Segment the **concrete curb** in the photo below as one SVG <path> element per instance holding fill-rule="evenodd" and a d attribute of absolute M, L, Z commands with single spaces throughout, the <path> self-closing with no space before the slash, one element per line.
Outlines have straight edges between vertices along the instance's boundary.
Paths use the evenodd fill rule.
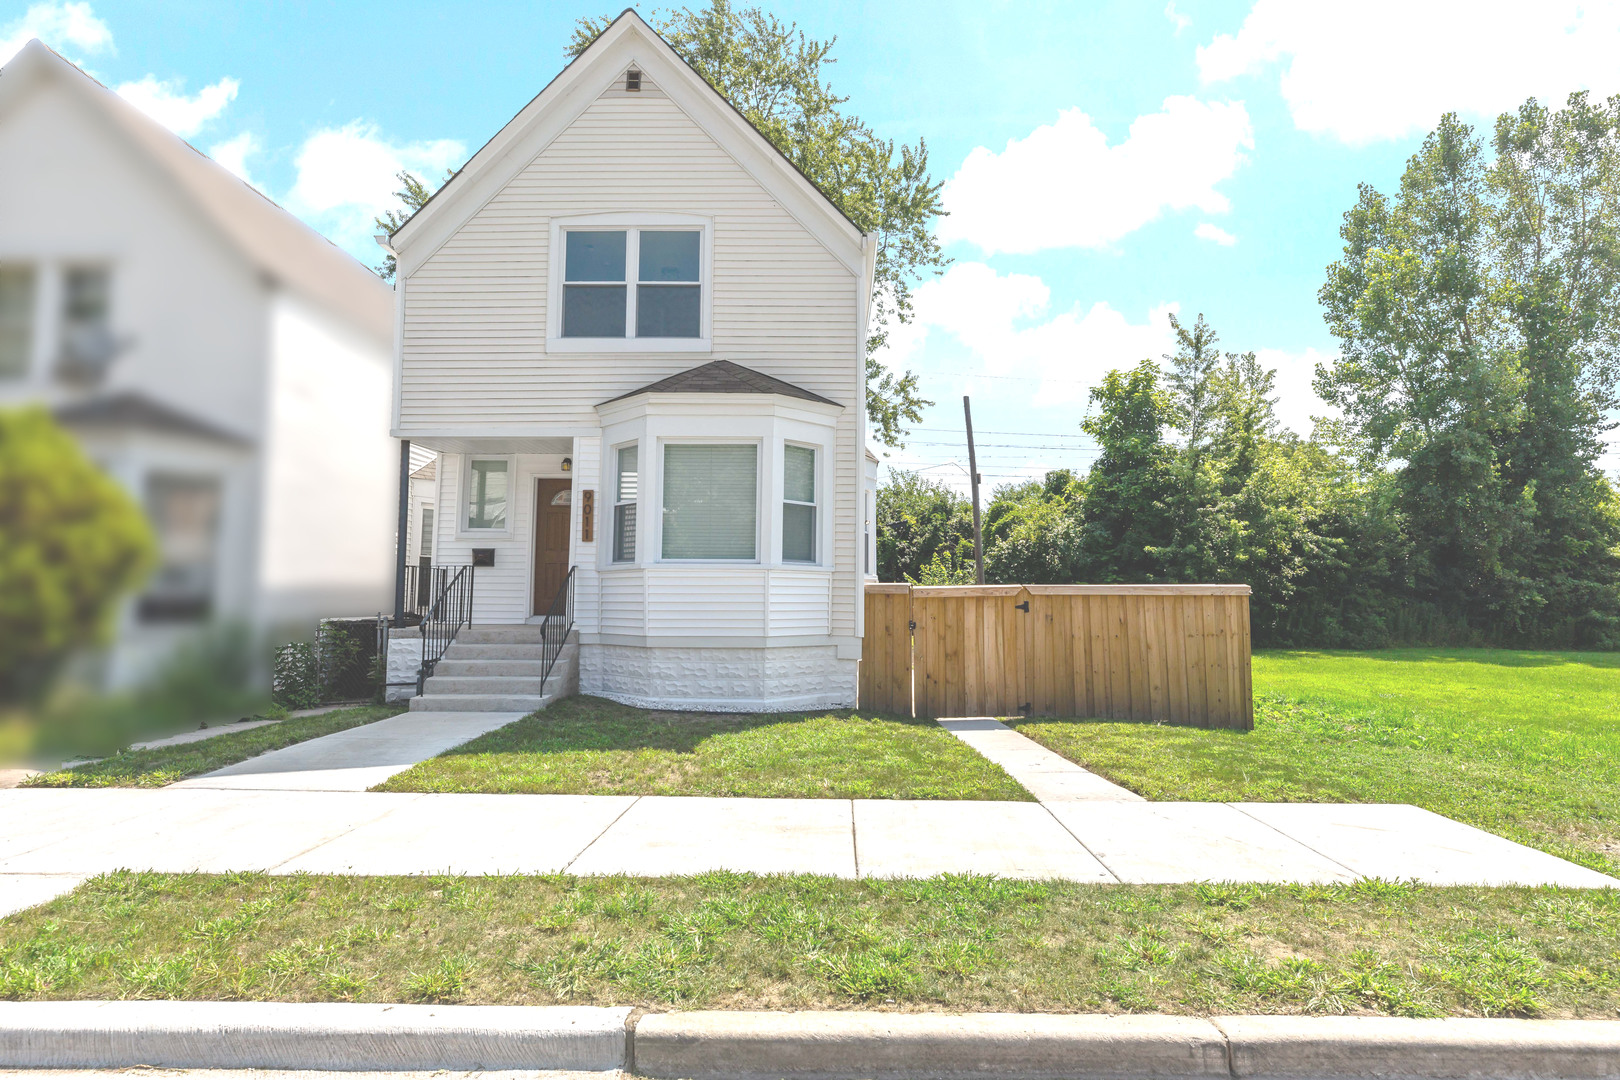
<path fill-rule="evenodd" d="M 1060 1077 L 1102 1080 L 1393 1080 L 1407 1076 L 1456 1080 L 1620 1080 L 1620 1021 L 1565 1021 L 1267 1016 L 1217 1017 L 839 1012 L 697 1012 L 639 1015 L 628 1008 L 133 1001 L 0 1003 L 0 1068 L 111 1068 L 135 1066 L 339 1071 L 496 1070 L 631 1070 L 643 1076 L 692 1080 L 797 1080 L 857 1076 L 875 1080 L 1055 1080 Z"/>
<path fill-rule="evenodd" d="M 947 1015 L 858 1012 L 697 1012 L 646 1015 L 636 1025 L 633 1062 L 639 1075 L 677 1080 L 752 1080 L 758 1078 L 805 1080 L 859 1076 L 867 1080 L 945 1078 L 1038 1078 L 1093 1077 L 1230 1079 L 1223 1036 L 1210 1022 L 1191 1017 L 1016 1014 Z"/>
<path fill-rule="evenodd" d="M 141 1065 L 172 1068 L 232 1068 L 365 1071 L 412 1070 L 613 1070 L 625 1067 L 629 1008 L 411 1005 L 156 1001 L 86 1001 L 0 1003 L 0 1068 L 108 1068 Z"/>

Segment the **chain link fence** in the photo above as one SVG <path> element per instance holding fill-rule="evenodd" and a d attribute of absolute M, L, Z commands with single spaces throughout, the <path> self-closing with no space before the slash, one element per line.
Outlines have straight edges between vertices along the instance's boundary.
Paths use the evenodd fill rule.
<path fill-rule="evenodd" d="M 319 623 L 314 642 L 289 642 L 276 649 L 273 677 L 273 700 L 290 709 L 307 708 L 328 703 L 382 701 L 385 662 L 386 620 L 381 617 L 324 619 Z"/>

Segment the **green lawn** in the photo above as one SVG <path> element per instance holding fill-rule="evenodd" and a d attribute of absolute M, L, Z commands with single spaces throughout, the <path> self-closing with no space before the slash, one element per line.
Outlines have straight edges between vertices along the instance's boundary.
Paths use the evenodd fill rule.
<path fill-rule="evenodd" d="M 1546 889 L 1429 888 L 1375 881 L 1339 886 L 1105 886 L 956 877 L 894 882 L 712 874 L 689 878 L 199 876 L 121 872 L 89 881 L 68 897 L 0 920 L 0 998 L 339 1000 L 528 1004 L 573 1003 L 669 1008 L 950 1010 L 1192 1013 L 1365 1013 L 1613 1018 L 1620 1005 L 1620 892 Z"/>
<path fill-rule="evenodd" d="M 1007 775 L 932 722 L 844 713 L 755 715 L 648 711 L 590 697 L 575 697 L 421 763 L 373 789 L 382 791 L 684 795 L 773 797 L 1030 800 L 1028 793 Z"/>
<path fill-rule="evenodd" d="M 127 750 L 96 762 L 34 776 L 23 785 L 33 787 L 157 787 L 221 768 L 273 750 L 396 715 L 405 709 L 400 705 L 372 706 L 342 709 L 234 732 L 187 744 L 140 750 Z"/>
<path fill-rule="evenodd" d="M 1268 652 L 1255 655 L 1256 726 L 1248 733 L 1091 721 L 1033 719 L 1017 723 L 1018 730 L 1076 761 L 1154 800 L 1341 801 L 1409 802 L 1607 872 L 1620 874 L 1620 654 L 1527 652 L 1496 650 L 1392 650 L 1376 652 Z"/>

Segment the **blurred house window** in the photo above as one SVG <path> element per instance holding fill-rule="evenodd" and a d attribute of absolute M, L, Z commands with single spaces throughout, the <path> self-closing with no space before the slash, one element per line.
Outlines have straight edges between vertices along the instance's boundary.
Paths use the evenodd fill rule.
<path fill-rule="evenodd" d="M 142 622 L 196 621 L 208 618 L 213 613 L 215 572 L 221 504 L 221 485 L 217 478 L 154 473 L 148 477 L 146 492 L 147 512 L 158 540 L 161 564 L 138 604 L 138 615 Z"/>
<path fill-rule="evenodd" d="M 102 379 L 117 350 L 110 329 L 110 272 L 104 267 L 81 267 L 68 267 L 63 278 L 63 298 L 61 332 L 61 352 L 58 362 L 58 373 L 64 380 L 95 384 Z"/>
<path fill-rule="evenodd" d="M 0 264 L 0 378 L 22 378 L 29 373 L 33 341 L 35 290 L 35 275 L 32 267 Z"/>

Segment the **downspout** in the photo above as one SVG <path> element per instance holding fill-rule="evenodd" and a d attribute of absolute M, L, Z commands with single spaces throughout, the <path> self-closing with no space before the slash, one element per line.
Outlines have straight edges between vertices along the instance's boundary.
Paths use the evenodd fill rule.
<path fill-rule="evenodd" d="M 405 580 L 407 560 L 407 533 L 409 521 L 409 494 L 411 447 L 409 439 L 402 439 L 400 443 L 398 526 L 396 549 L 396 578 L 394 594 L 394 623 L 395 627 L 403 625 L 405 596 Z"/>

